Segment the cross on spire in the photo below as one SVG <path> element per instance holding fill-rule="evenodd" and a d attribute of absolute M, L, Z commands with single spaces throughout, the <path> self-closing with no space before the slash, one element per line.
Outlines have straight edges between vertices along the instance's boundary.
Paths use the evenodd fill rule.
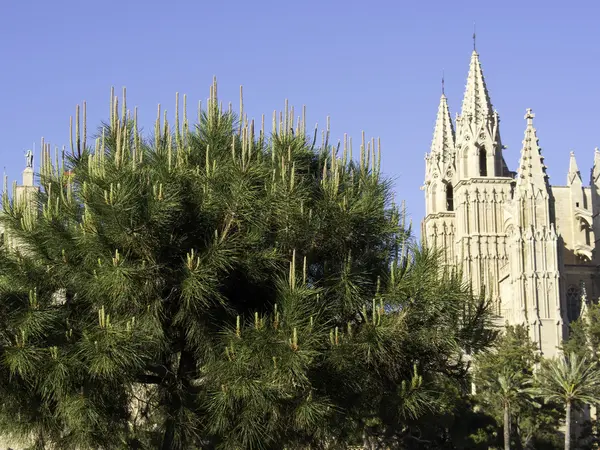
<path fill-rule="evenodd" d="M 533 119 L 535 116 L 535 115 L 530 107 L 526 111 L 525 119 L 527 119 L 527 123 L 528 125 L 532 125 L 533 123 Z"/>
<path fill-rule="evenodd" d="M 445 83 L 444 70 L 442 70 L 441 87 L 442 91 L 442 95 L 445 95 Z"/>

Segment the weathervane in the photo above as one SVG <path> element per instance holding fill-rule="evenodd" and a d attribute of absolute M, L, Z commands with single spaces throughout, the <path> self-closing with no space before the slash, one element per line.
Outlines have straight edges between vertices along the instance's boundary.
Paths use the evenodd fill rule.
<path fill-rule="evenodd" d="M 472 35 L 473 41 L 473 49 L 476 53 L 476 25 L 474 21 L 473 28 L 473 37 Z"/>

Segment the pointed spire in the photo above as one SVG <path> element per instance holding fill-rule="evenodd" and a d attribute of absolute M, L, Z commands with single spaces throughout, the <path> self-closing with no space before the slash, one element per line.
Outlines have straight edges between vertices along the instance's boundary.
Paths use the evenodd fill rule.
<path fill-rule="evenodd" d="M 461 118 L 472 118 L 478 123 L 482 122 L 493 114 L 493 109 L 483 74 L 478 53 L 474 50 L 471 57 L 470 66 L 462 107 Z"/>
<path fill-rule="evenodd" d="M 548 184 L 548 177 L 546 171 L 546 167 L 543 162 L 543 157 L 541 154 L 541 149 L 538 144 L 538 139 L 535 128 L 533 126 L 533 119 L 535 116 L 531 109 L 527 109 L 525 117 L 527 124 L 523 146 L 519 163 L 517 183 L 517 189 L 526 190 L 530 189 L 534 194 L 541 190 L 547 193 L 549 189 Z"/>
<path fill-rule="evenodd" d="M 596 148 L 595 149 L 594 159 L 593 166 L 591 172 L 591 177 L 590 184 L 593 184 L 597 182 L 600 178 L 600 149 Z"/>
<path fill-rule="evenodd" d="M 454 150 L 455 138 L 455 133 L 449 110 L 446 96 L 442 93 L 438 109 L 431 149 L 431 153 L 432 157 L 434 154 L 441 155 L 443 161 L 449 160 L 451 154 Z"/>
<path fill-rule="evenodd" d="M 582 180 L 581 177 L 577 164 L 574 151 L 570 151 L 570 155 L 569 170 L 567 180 L 568 185 L 572 185 L 574 181 L 578 179 L 581 184 Z"/>

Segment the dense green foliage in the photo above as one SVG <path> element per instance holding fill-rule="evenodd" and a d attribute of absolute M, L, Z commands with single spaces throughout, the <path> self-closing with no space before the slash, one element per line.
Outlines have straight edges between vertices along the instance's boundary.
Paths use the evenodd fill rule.
<path fill-rule="evenodd" d="M 572 412 L 575 408 L 596 404 L 600 402 L 600 374 L 596 362 L 590 361 L 583 357 L 579 357 L 575 352 L 550 360 L 544 361 L 539 372 L 536 376 L 538 381 L 536 393 L 546 401 L 556 401 L 562 403 L 565 407 L 565 450 L 569 450 L 571 446 Z"/>
<path fill-rule="evenodd" d="M 597 404 L 600 393 L 600 373 L 597 360 L 597 347 L 599 332 L 599 307 L 595 304 L 589 304 L 581 318 L 572 324 L 570 336 L 563 346 L 566 355 L 551 360 L 543 359 L 530 339 L 528 330 L 521 326 L 508 326 L 488 351 L 482 352 L 474 358 L 474 381 L 477 392 L 475 399 L 481 413 L 491 415 L 496 425 L 487 429 L 487 444 L 493 448 L 501 448 L 504 434 L 505 448 L 557 449 L 562 448 L 592 449 L 597 448 L 597 421 L 589 421 L 588 406 Z M 565 434 L 560 428 L 564 424 Z"/>
<path fill-rule="evenodd" d="M 558 431 L 561 416 L 560 405 L 552 402 L 546 403 L 536 400 L 532 392 L 534 368 L 541 360 L 534 343 L 530 340 L 527 329 L 522 326 L 507 326 L 504 332 L 499 337 L 490 351 L 481 353 L 474 361 L 474 380 L 477 390 L 476 398 L 483 410 L 495 419 L 496 427 L 494 435 L 498 437 L 494 445 L 501 446 L 503 433 L 505 408 L 508 408 L 510 419 L 510 439 L 512 448 L 526 448 L 545 449 L 560 448 L 560 437 Z"/>
<path fill-rule="evenodd" d="M 598 351 L 600 347 L 600 305 L 596 302 L 589 302 L 586 297 L 582 295 L 582 304 L 585 306 L 579 319 L 570 324 L 570 334 L 569 339 L 563 344 L 563 351 L 567 354 L 575 354 L 580 358 L 586 358 L 591 364 L 595 364 L 597 368 L 599 363 L 598 356 Z M 577 422 L 574 435 L 572 437 L 573 447 L 584 450 L 599 448 L 600 442 L 600 435 L 599 424 L 597 418 L 591 417 L 587 414 L 588 410 L 588 405 L 583 406 L 583 415 L 581 415 L 581 404 L 575 403 L 575 411 Z M 592 403 L 592 407 L 597 410 L 597 403 Z"/>
<path fill-rule="evenodd" d="M 380 157 L 374 141 L 362 144 L 358 161 L 352 159 L 351 142 L 331 147 L 327 131 L 320 147 L 304 131 L 304 118 L 295 127 L 293 109 L 274 119 L 272 133 L 254 132 L 254 123 L 220 108 L 214 84 L 208 104 L 195 127 L 190 126 L 185 112 L 172 128 L 159 114 L 153 138 L 139 134 L 136 117 L 113 101 L 111 122 L 102 127 L 94 149 L 81 142 L 78 132 L 72 156 L 53 162 L 46 147 L 41 165 L 39 198 L 27 202 L 4 193 L 2 224 L 6 231 L 0 262 L 0 433 L 28 439 L 39 448 L 161 448 L 342 448 L 351 443 L 409 448 L 475 448 L 476 437 L 462 435 L 463 417 L 481 416 L 470 410 L 468 365 L 462 351 L 478 352 L 494 338 L 489 303 L 474 295 L 458 276 L 443 271 L 434 253 L 411 246 L 402 211 L 392 203 L 390 184 L 380 175 Z"/>
<path fill-rule="evenodd" d="M 585 305 L 585 311 L 579 319 L 570 324 L 570 334 L 569 338 L 563 345 L 564 352 L 568 354 L 573 353 L 590 358 L 597 362 L 598 358 L 598 351 L 600 348 L 600 305 L 597 303 L 590 303 Z"/>

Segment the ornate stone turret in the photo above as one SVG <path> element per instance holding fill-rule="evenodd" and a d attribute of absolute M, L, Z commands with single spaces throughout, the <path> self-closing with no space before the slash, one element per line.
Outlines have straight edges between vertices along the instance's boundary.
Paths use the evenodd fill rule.
<path fill-rule="evenodd" d="M 451 190 L 452 179 L 454 172 L 454 164 L 453 159 L 454 155 L 455 133 L 450 114 L 446 96 L 442 93 L 439 104 L 430 153 L 426 157 L 426 174 L 425 178 L 426 188 L 426 205 L 427 213 L 436 213 L 442 211 L 454 210 L 452 206 L 448 201 L 447 191 L 449 184 Z"/>
<path fill-rule="evenodd" d="M 564 339 L 566 331 L 562 315 L 563 307 L 561 303 L 560 268 L 558 249 L 558 237 L 555 225 L 554 202 L 533 121 L 534 115 L 529 108 L 525 117 L 527 122 L 519 166 L 513 204 L 514 213 L 510 241 L 511 283 L 512 287 L 514 322 L 527 324 L 532 339 L 546 356 L 555 354 Z"/>
<path fill-rule="evenodd" d="M 454 212 L 454 179 L 456 171 L 454 163 L 454 151 L 455 134 L 446 97 L 442 89 L 430 152 L 426 156 L 426 171 L 424 188 L 427 217 L 423 224 L 423 236 L 428 245 L 440 247 L 443 251 L 446 263 L 455 263 L 454 248 L 455 233 Z"/>
<path fill-rule="evenodd" d="M 572 218 L 571 235 L 571 240 L 575 255 L 587 261 L 593 260 L 593 226 L 592 209 L 588 207 L 581 176 L 575 157 L 575 153 L 571 150 L 570 157 L 569 170 L 567 178 L 567 184 L 570 190 L 571 218 Z"/>
<path fill-rule="evenodd" d="M 454 186 L 454 200 L 456 211 L 456 238 L 455 253 L 466 279 L 471 282 L 476 293 L 484 291 L 496 301 L 499 314 L 501 306 L 499 300 L 499 280 L 501 268 L 506 265 L 505 236 L 503 229 L 503 206 L 510 198 L 510 186 L 512 179 L 508 177 L 503 158 L 498 115 L 493 109 L 480 62 L 478 53 L 474 50 L 471 57 L 461 114 L 457 119 L 455 152 L 456 168 L 456 182 Z"/>

